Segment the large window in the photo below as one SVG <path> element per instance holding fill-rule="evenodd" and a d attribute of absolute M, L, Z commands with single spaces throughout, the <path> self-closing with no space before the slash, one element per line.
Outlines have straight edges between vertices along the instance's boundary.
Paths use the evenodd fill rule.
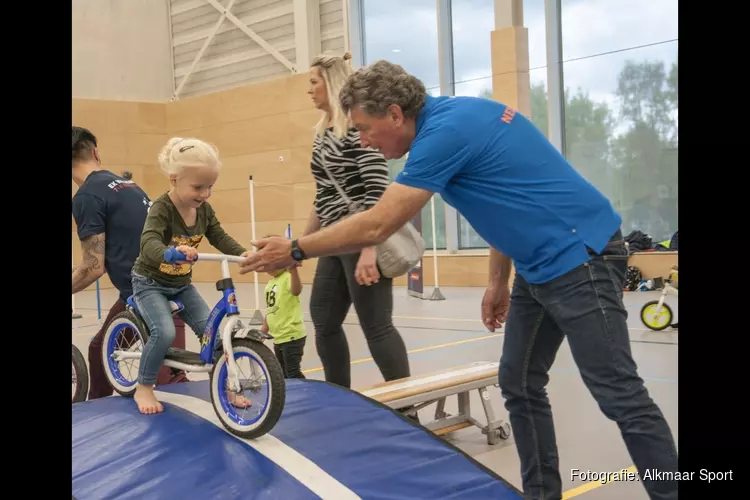
<path fill-rule="evenodd" d="M 495 30 L 494 0 L 454 0 L 452 4 L 452 26 L 455 84 L 455 94 L 481 97 L 493 99 L 492 82 L 491 31 Z M 528 30 L 528 38 L 531 96 L 531 120 L 547 135 L 546 59 L 546 42 L 544 0 L 523 0 L 524 25 Z M 463 249 L 487 248 L 488 244 L 481 238 L 462 215 L 458 214 L 458 248 Z"/>
<path fill-rule="evenodd" d="M 370 64 L 380 59 L 384 59 L 403 66 L 405 70 L 422 80 L 431 95 L 440 95 L 438 55 L 437 8 L 435 0 L 410 0 L 406 3 L 395 0 L 363 0 L 365 64 Z M 436 249 L 446 249 L 445 220 L 445 205 L 440 195 L 435 195 L 435 203 Z M 432 248 L 432 223 L 431 208 L 428 203 L 422 211 L 422 234 L 428 247 Z M 392 180 L 403 168 L 406 158 L 388 161 Z"/>
<path fill-rule="evenodd" d="M 365 38 L 364 42 L 365 64 L 370 64 L 380 59 L 384 59 L 403 66 L 406 70 L 421 80 L 429 90 L 439 90 L 437 11 L 435 0 L 411 0 L 404 2 L 397 0 L 362 0 Z"/>
<path fill-rule="evenodd" d="M 651 235 L 654 241 L 668 240 L 677 229 L 678 176 L 677 169 L 677 0 L 562 0 L 562 42 L 565 101 L 564 123 L 566 156 L 576 169 L 610 198 L 623 217 L 623 230 L 625 234 L 637 229 Z"/>
<path fill-rule="evenodd" d="M 623 217 L 623 232 L 641 230 L 657 241 L 670 238 L 677 229 L 677 164 L 678 152 L 677 119 L 677 0 L 562 0 L 563 109 L 564 151 L 571 164 L 610 199 Z M 382 58 L 400 64 L 423 81 L 431 95 L 440 95 L 438 26 L 447 26 L 447 22 L 438 22 L 437 0 L 350 0 L 359 2 L 363 14 L 365 65 Z M 453 59 L 454 94 L 492 98 L 493 77 L 492 72 L 491 33 L 495 28 L 494 0 L 451 0 L 449 9 Z M 542 132 L 549 136 L 545 0 L 523 0 L 523 21 L 528 30 L 531 105 L 530 118 Z M 486 244 L 461 215 L 449 221 L 450 234 L 446 238 L 445 203 L 436 195 L 436 227 L 438 248 L 487 248 Z M 431 216 L 429 204 L 422 212 L 423 234 L 431 245 Z M 405 159 L 389 162 L 393 178 L 403 167 Z"/>

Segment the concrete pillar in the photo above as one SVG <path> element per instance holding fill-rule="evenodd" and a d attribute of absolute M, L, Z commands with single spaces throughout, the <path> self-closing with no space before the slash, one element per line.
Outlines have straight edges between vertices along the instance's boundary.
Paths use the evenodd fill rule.
<path fill-rule="evenodd" d="M 493 80 L 493 95 L 494 99 L 514 108 L 530 118 L 531 111 L 528 41 L 528 29 L 523 26 L 523 5 L 522 0 L 495 0 L 495 29 L 491 34 L 491 49 Z"/>

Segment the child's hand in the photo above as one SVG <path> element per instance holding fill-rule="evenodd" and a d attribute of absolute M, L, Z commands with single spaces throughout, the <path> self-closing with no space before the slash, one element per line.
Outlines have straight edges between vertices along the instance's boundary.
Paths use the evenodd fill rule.
<path fill-rule="evenodd" d="M 196 249 L 192 247 L 184 245 L 176 246 L 176 250 L 182 253 L 186 256 L 186 262 L 190 262 L 194 261 L 197 257 L 198 253 Z"/>

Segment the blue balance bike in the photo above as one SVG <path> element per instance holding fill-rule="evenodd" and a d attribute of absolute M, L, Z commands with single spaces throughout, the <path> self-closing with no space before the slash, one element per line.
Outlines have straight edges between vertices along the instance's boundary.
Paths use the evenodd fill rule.
<path fill-rule="evenodd" d="M 278 422 L 285 404 L 285 381 L 282 369 L 275 355 L 263 342 L 271 337 L 254 328 L 244 325 L 240 318 L 235 289 L 229 270 L 229 263 L 240 263 L 244 258 L 229 255 L 199 253 L 197 261 L 221 261 L 223 278 L 216 282 L 216 288 L 223 296 L 216 304 L 210 314 L 202 337 L 200 353 L 174 348 L 168 350 L 163 365 L 187 372 L 209 373 L 210 394 L 213 407 L 220 421 L 231 433 L 246 439 L 255 439 L 269 432 Z M 132 296 L 127 299 L 127 309 L 114 317 L 104 336 L 102 353 L 105 370 L 110 383 L 120 395 L 130 397 L 134 395 L 138 376 L 138 368 L 123 366 L 139 360 L 149 337 L 149 332 L 139 313 L 137 306 Z M 171 264 L 186 260 L 185 255 L 173 248 L 168 248 L 164 255 L 165 262 Z M 248 408 L 232 404 L 232 398 L 241 393 L 253 403 Z M 169 300 L 172 315 L 178 315 L 184 307 L 178 300 Z M 220 331 L 223 355 L 215 356 L 216 337 Z M 240 368 L 247 361 L 249 368 Z M 225 316 L 227 321 L 221 326 Z"/>

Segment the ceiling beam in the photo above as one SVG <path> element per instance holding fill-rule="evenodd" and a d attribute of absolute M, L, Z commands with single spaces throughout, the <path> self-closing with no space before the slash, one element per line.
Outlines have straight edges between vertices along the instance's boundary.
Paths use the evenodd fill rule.
<path fill-rule="evenodd" d="M 171 100 L 173 101 L 177 99 L 187 81 L 194 71 L 199 61 L 202 57 L 224 21 L 225 20 L 236 0 L 230 0 L 225 10 L 222 6 L 219 10 L 221 14 L 208 35 L 202 46 L 194 58 L 188 71 L 185 75 L 176 89 Z"/>
<path fill-rule="evenodd" d="M 320 19 L 319 0 L 293 0 L 294 10 L 294 21 L 296 60 L 297 67 L 301 72 L 303 68 L 307 68 L 315 57 L 321 53 Z"/>
<path fill-rule="evenodd" d="M 215 0 L 205 0 L 220 12 L 225 13 L 227 19 L 254 41 L 285 66 L 292 72 L 296 74 L 297 70 L 296 67 L 284 56 L 235 16 Z"/>

